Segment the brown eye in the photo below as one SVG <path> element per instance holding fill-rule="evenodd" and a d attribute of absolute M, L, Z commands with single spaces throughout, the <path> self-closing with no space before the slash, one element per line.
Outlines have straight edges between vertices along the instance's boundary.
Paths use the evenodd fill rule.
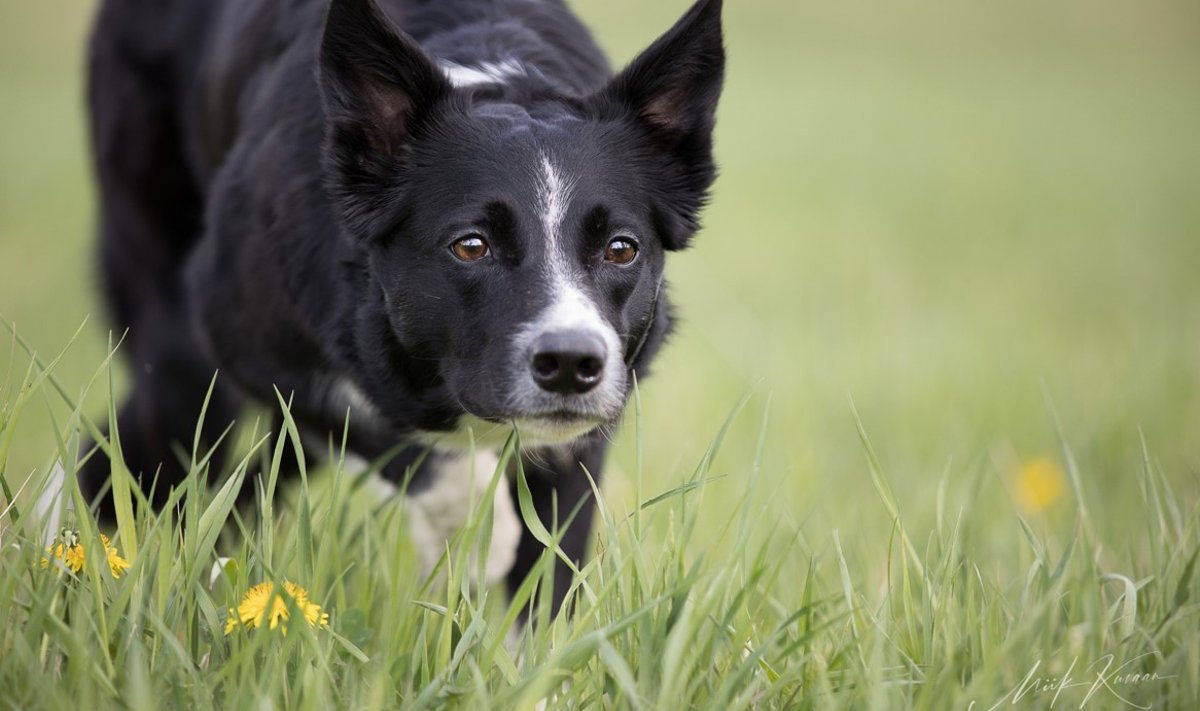
<path fill-rule="evenodd" d="M 490 252 L 487 242 L 480 236 L 476 234 L 470 234 L 456 240 L 450 247 L 452 253 L 460 260 L 466 262 L 475 262 L 488 256 Z"/>
<path fill-rule="evenodd" d="M 638 249 L 635 243 L 629 239 L 619 237 L 610 241 L 607 246 L 604 257 L 606 261 L 614 264 L 623 266 L 632 263 L 636 258 L 638 253 Z"/>

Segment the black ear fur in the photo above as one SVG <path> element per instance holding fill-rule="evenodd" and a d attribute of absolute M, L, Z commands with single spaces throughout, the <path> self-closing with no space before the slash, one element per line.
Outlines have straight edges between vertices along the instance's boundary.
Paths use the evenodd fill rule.
<path fill-rule="evenodd" d="M 396 27 L 372 0 L 332 0 L 320 49 L 319 77 L 327 121 L 326 166 L 333 196 L 344 199 L 343 216 L 353 232 L 370 193 L 404 164 L 412 138 L 441 101 L 450 95 L 453 89 L 443 73 L 414 40 Z"/>
<path fill-rule="evenodd" d="M 679 140 L 691 132 L 711 130 L 723 81 L 725 60 L 721 19 L 722 0 L 698 0 L 675 25 L 638 56 L 606 89 L 607 95 L 622 101 L 637 112 L 638 116 L 664 140 Z"/>
<path fill-rule="evenodd" d="M 697 214 L 717 173 L 712 158 L 712 134 L 717 106 L 723 83 L 725 60 L 721 19 L 722 0 L 698 0 L 676 24 L 636 58 L 593 99 L 602 114 L 617 111 L 631 113 L 648 134 L 657 152 L 668 157 L 676 170 L 665 189 L 671 189 L 676 208 L 671 215 L 662 215 L 665 242 L 668 249 L 682 249 L 697 227 Z"/>

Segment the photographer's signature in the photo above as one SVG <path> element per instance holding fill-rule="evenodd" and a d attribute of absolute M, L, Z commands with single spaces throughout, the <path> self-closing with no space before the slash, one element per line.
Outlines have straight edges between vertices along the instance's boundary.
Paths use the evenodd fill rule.
<path fill-rule="evenodd" d="M 1064 691 L 1084 688 L 1082 699 L 1077 708 L 1083 709 L 1090 702 L 1100 698 L 1119 701 L 1130 707 L 1140 709 L 1150 709 L 1151 705 L 1140 705 L 1129 698 L 1129 690 L 1174 678 L 1177 675 L 1163 675 L 1156 672 L 1139 672 L 1131 670 L 1138 661 L 1150 655 L 1146 653 L 1118 664 L 1113 654 L 1106 654 L 1079 670 L 1080 678 L 1071 675 L 1077 670 L 1079 660 L 1076 656 L 1062 674 L 1053 676 L 1040 676 L 1038 671 L 1042 669 L 1042 660 L 1035 661 L 1022 681 L 985 710 L 994 711 L 1004 705 L 1015 705 L 1032 697 L 1042 698 L 1052 694 L 1049 706 L 1053 708 L 1060 700 L 1066 701 Z M 972 702 L 967 711 L 977 711 L 976 702 Z"/>

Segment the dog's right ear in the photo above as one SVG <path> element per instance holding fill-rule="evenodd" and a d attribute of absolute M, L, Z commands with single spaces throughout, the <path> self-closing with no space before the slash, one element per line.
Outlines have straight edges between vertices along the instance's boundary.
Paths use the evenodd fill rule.
<path fill-rule="evenodd" d="M 383 156 L 401 157 L 412 134 L 425 114 L 450 91 L 450 84 L 442 72 L 411 37 L 399 30 L 382 12 L 373 0 L 332 0 L 328 14 L 320 52 L 320 80 L 331 130 L 335 139 L 355 139 L 359 148 L 367 148 Z"/>
<path fill-rule="evenodd" d="M 330 4 L 320 51 L 319 79 L 327 120 L 326 165 L 334 194 L 353 203 L 356 195 L 362 200 L 404 164 L 412 138 L 439 102 L 451 93 L 451 85 L 443 73 L 413 39 L 397 28 L 372 0 L 333 0 Z M 353 221 L 358 205 L 343 205 L 344 215 Z"/>

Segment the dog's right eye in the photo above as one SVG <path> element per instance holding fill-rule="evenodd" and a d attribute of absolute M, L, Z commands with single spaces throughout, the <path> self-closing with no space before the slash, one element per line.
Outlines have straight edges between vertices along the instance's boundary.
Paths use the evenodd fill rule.
<path fill-rule="evenodd" d="M 458 238 L 449 248 L 455 257 L 464 262 L 472 262 L 477 261 L 486 257 L 490 254 L 490 249 L 486 241 L 479 234 L 471 234 Z"/>

